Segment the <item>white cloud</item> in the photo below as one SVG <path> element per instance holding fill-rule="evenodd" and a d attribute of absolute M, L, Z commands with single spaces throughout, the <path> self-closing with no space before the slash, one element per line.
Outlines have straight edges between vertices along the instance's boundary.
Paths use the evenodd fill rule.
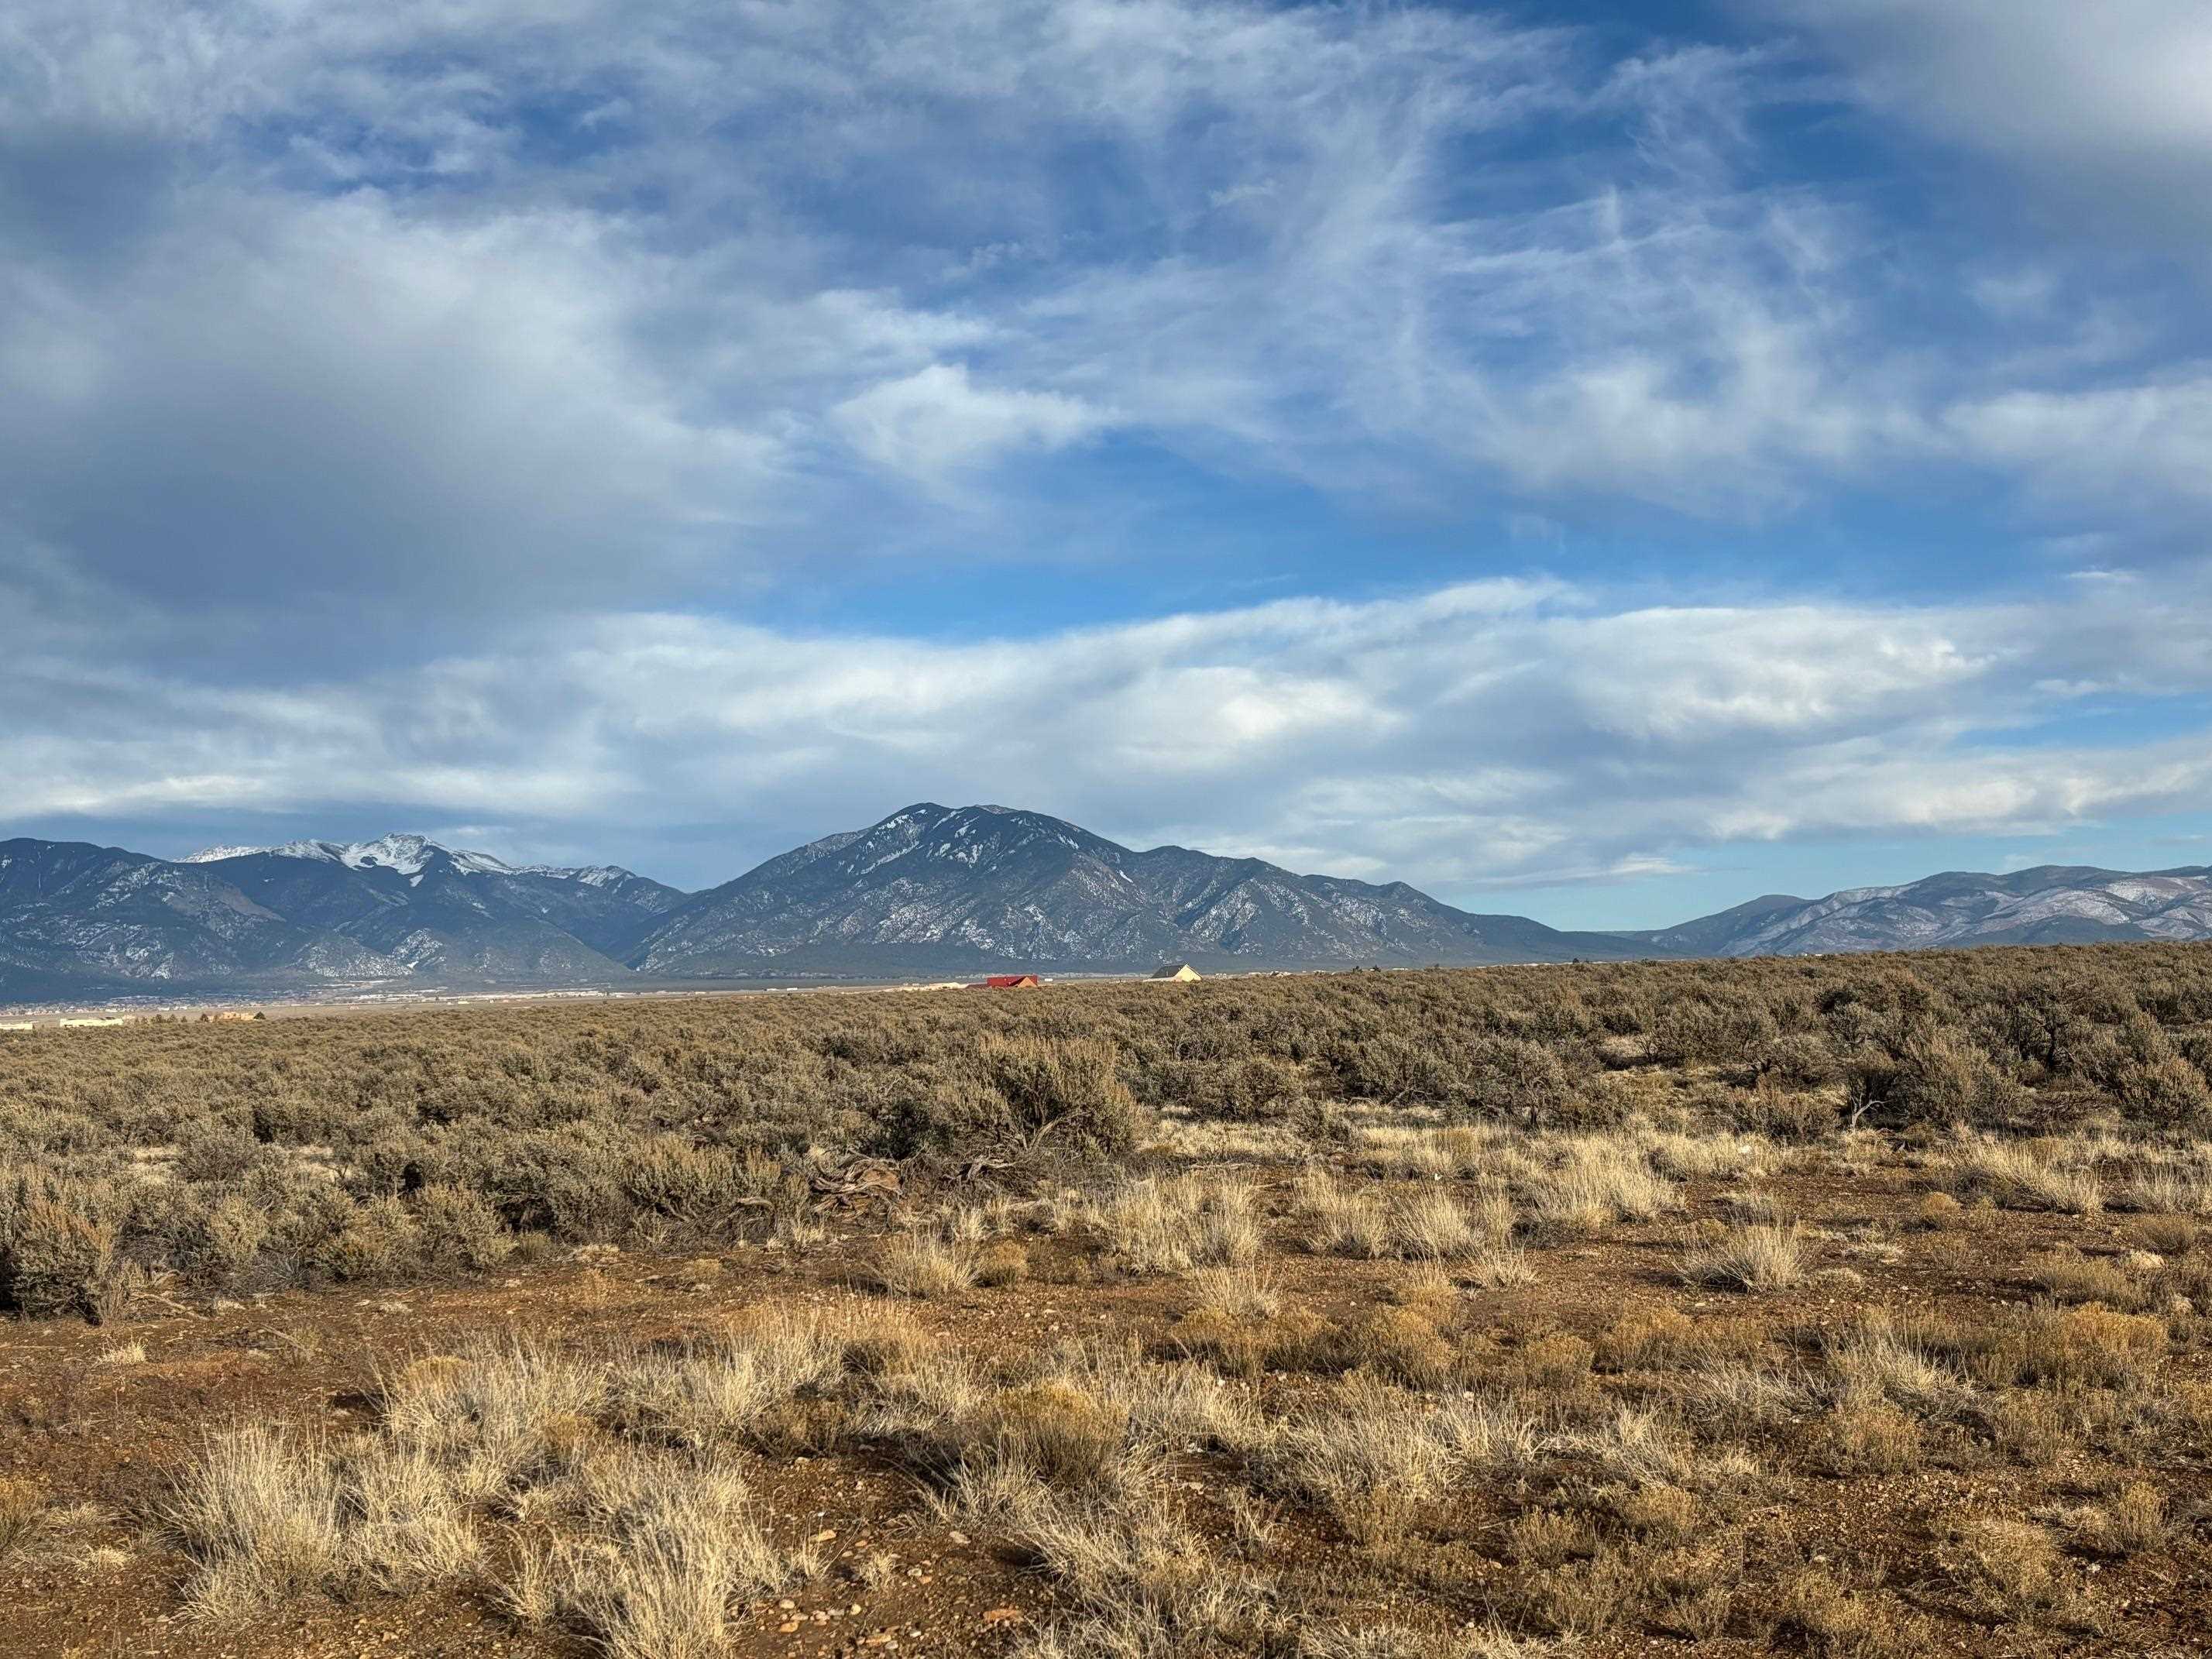
<path fill-rule="evenodd" d="M 2204 799 L 2187 745 L 2063 745 L 2038 726 L 2081 702 L 2204 690 L 2200 551 L 2212 417 L 2201 294 L 2139 269 L 2171 228 L 2208 246 L 2207 11 L 2181 0 L 1844 0 L 1791 12 L 1868 105 L 1907 131 L 1894 176 L 1834 142 L 1809 169 L 1774 145 L 1832 85 L 1792 48 L 1674 44 L 1613 62 L 1594 35 L 1434 7 L 1127 0 L 724 5 L 704 0 L 400 0 L 365 9 L 268 0 L 15 0 L 0 30 L 0 763 L 16 814 L 392 810 L 629 850 L 640 825 L 732 823 L 770 843 L 927 793 L 1019 797 L 1097 824 L 1437 882 L 1604 878 L 1716 838 L 1982 826 L 2027 830 Z M 1469 584 L 1398 602 L 1295 601 L 1050 636 L 932 643 L 836 626 L 840 584 L 877 583 L 898 552 L 1012 561 L 1060 556 L 1065 524 L 1109 520 L 1157 450 L 1194 495 L 1221 478 L 1291 520 L 1316 489 L 1347 521 L 1449 526 L 1480 570 L 1486 524 L 1509 524 L 1565 564 L 1595 544 L 1683 546 L 1686 516 L 1808 524 L 1862 489 L 1909 505 L 1936 473 L 1930 544 L 2022 504 L 2050 518 L 2049 568 L 2133 572 L 2013 604 L 1642 603 L 1553 582 Z M 2057 234 L 1993 191 L 1960 233 L 1925 132 L 2095 206 L 2098 235 Z M 1202 563 L 1158 519 L 1084 550 L 1149 570 Z M 768 584 L 825 626 L 812 635 L 707 620 Z M 1110 434 L 1127 474 L 1083 476 L 1086 447 Z M 1969 469 L 2007 491 L 1988 514 L 1960 502 Z"/>
<path fill-rule="evenodd" d="M 1478 584 L 1407 599 L 1349 604 L 1300 600 L 1017 640 L 950 645 L 865 635 L 800 635 L 696 617 L 628 614 L 544 631 L 409 673 L 258 691 L 68 666 L 20 628 L 0 696 L 28 719 L 0 742 L 17 821 L 66 813 L 120 817 L 158 806 L 233 816 L 249 837 L 254 814 L 392 811 L 416 822 L 500 821 L 522 840 L 580 845 L 652 866 L 662 825 L 722 823 L 736 841 L 691 874 L 724 876 L 788 841 L 865 821 L 912 798 L 994 799 L 1055 811 L 1109 833 L 1282 857 L 1324 870 L 1401 877 L 1442 890 L 1636 876 L 1715 843 L 1860 833 L 2045 833 L 2115 814 L 2212 808 L 2206 734 L 2091 747 L 2054 742 L 2041 728 L 2095 696 L 2204 695 L 2212 680 L 2201 646 L 2202 584 L 2154 608 L 2102 583 L 2046 605 L 1882 608 L 1794 603 L 1648 609 L 1553 585 Z"/>
<path fill-rule="evenodd" d="M 989 464 L 1020 448 L 1059 449 L 1101 431 L 1111 419 L 1106 413 L 1065 394 L 977 386 L 962 364 L 933 363 L 902 379 L 882 381 L 836 406 L 831 415 L 859 451 L 879 465 L 933 483 L 958 469 Z"/>
<path fill-rule="evenodd" d="M 2194 375 L 2137 384 L 2057 391 L 2019 390 L 1951 410 L 1947 422 L 1972 454 L 2018 471 L 2037 490 L 2109 501 L 2116 492 L 2150 489 L 2166 498 L 2212 502 L 2212 375 Z"/>
<path fill-rule="evenodd" d="M 933 7 L 407 0 L 366 9 L 226 0 L 184 13 L 139 0 L 22 0 L 0 29 L 0 436 L 33 483 L 0 508 L 0 527 L 146 586 L 189 563 L 170 593 L 454 601 L 465 592 L 551 609 L 606 597 L 677 602 L 882 545 L 1003 545 L 1039 503 L 1015 456 L 1065 449 L 1109 429 L 1235 477 L 1280 477 L 1415 510 L 1494 490 L 1501 513 L 1624 497 L 1701 515 L 1771 514 L 1906 465 L 1968 456 L 2097 497 L 2133 476 L 2129 413 L 2063 404 L 2151 325 L 2117 303 L 2080 307 L 2045 259 L 1975 258 L 1925 239 L 1902 259 L 1855 189 L 1778 182 L 1757 117 L 1808 96 L 1802 68 L 1773 48 L 1682 44 L 1608 62 L 1589 37 L 1437 8 L 1274 7 L 1235 0 L 1042 0 Z M 2185 96 L 2202 9 L 2127 0 L 2093 28 L 2059 0 L 1846 0 L 1805 15 L 1885 98 L 1976 131 L 2085 130 L 2080 148 L 2115 156 L 2198 154 L 2203 100 Z M 1896 336 L 1895 316 L 1962 289 L 1981 295 L 1990 336 L 1938 345 Z M 2034 430 L 2094 422 L 2062 469 Z M 2056 120 L 2050 88 L 2078 55 L 2087 85 Z M 2084 312 L 2052 345 L 2051 311 Z"/>

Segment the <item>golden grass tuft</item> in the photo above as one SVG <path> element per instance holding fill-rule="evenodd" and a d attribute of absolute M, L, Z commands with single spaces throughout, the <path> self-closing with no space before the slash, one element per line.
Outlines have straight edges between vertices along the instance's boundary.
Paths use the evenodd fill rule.
<path fill-rule="evenodd" d="M 976 1282 L 976 1266 L 971 1255 L 963 1248 L 928 1235 L 900 1235 L 882 1243 L 862 1271 L 865 1283 L 886 1294 L 926 1299 L 952 1294 L 971 1288 Z"/>
<path fill-rule="evenodd" d="M 1794 1224 L 1755 1224 L 1730 1228 L 1717 1243 L 1692 1248 L 1685 1254 L 1680 1270 L 1686 1283 L 1747 1291 L 1784 1291 L 1796 1287 L 1805 1279 L 1809 1266 L 1801 1230 Z"/>

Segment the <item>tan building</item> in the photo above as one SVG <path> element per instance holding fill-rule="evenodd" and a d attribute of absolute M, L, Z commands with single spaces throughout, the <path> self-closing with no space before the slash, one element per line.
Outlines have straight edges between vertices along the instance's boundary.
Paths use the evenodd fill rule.
<path fill-rule="evenodd" d="M 1187 963 L 1164 965 L 1149 976 L 1155 981 L 1192 982 L 1199 981 L 1201 976 L 1196 969 Z"/>

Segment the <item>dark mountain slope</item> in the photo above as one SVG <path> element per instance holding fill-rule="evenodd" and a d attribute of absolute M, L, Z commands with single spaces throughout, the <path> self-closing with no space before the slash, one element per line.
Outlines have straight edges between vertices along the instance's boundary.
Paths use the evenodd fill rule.
<path fill-rule="evenodd" d="M 797 969 L 819 972 L 939 969 L 950 973 L 998 963 L 1107 969 L 1148 966 L 1170 957 L 1243 966 L 1567 959 L 1577 955 L 1620 957 L 1643 950 L 1611 936 L 1563 934 L 1521 918 L 1469 916 L 1407 886 L 1296 875 L 1259 860 L 1231 860 L 1171 846 L 1136 853 L 1056 817 L 993 805 L 954 809 L 921 802 L 860 831 L 839 834 L 793 850 L 673 909 L 647 933 L 629 961 L 647 974 L 722 975 Z"/>

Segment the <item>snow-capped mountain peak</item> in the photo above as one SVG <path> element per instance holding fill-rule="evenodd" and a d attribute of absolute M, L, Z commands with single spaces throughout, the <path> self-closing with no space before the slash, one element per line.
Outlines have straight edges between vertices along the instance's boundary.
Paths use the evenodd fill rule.
<path fill-rule="evenodd" d="M 570 867 L 536 865 L 513 868 L 510 873 L 574 882 L 583 886 L 605 888 L 634 878 L 634 872 L 620 866 L 610 866 Z"/>
<path fill-rule="evenodd" d="M 353 870 L 386 870 L 410 878 L 420 877 L 435 859 L 443 857 L 458 874 L 506 874 L 520 873 L 499 858 L 483 853 L 449 849 L 418 834 L 390 833 L 371 841 L 347 843 L 307 838 L 273 847 L 218 845 L 193 854 L 180 862 L 210 863 L 237 858 L 264 855 L 338 864 Z"/>

